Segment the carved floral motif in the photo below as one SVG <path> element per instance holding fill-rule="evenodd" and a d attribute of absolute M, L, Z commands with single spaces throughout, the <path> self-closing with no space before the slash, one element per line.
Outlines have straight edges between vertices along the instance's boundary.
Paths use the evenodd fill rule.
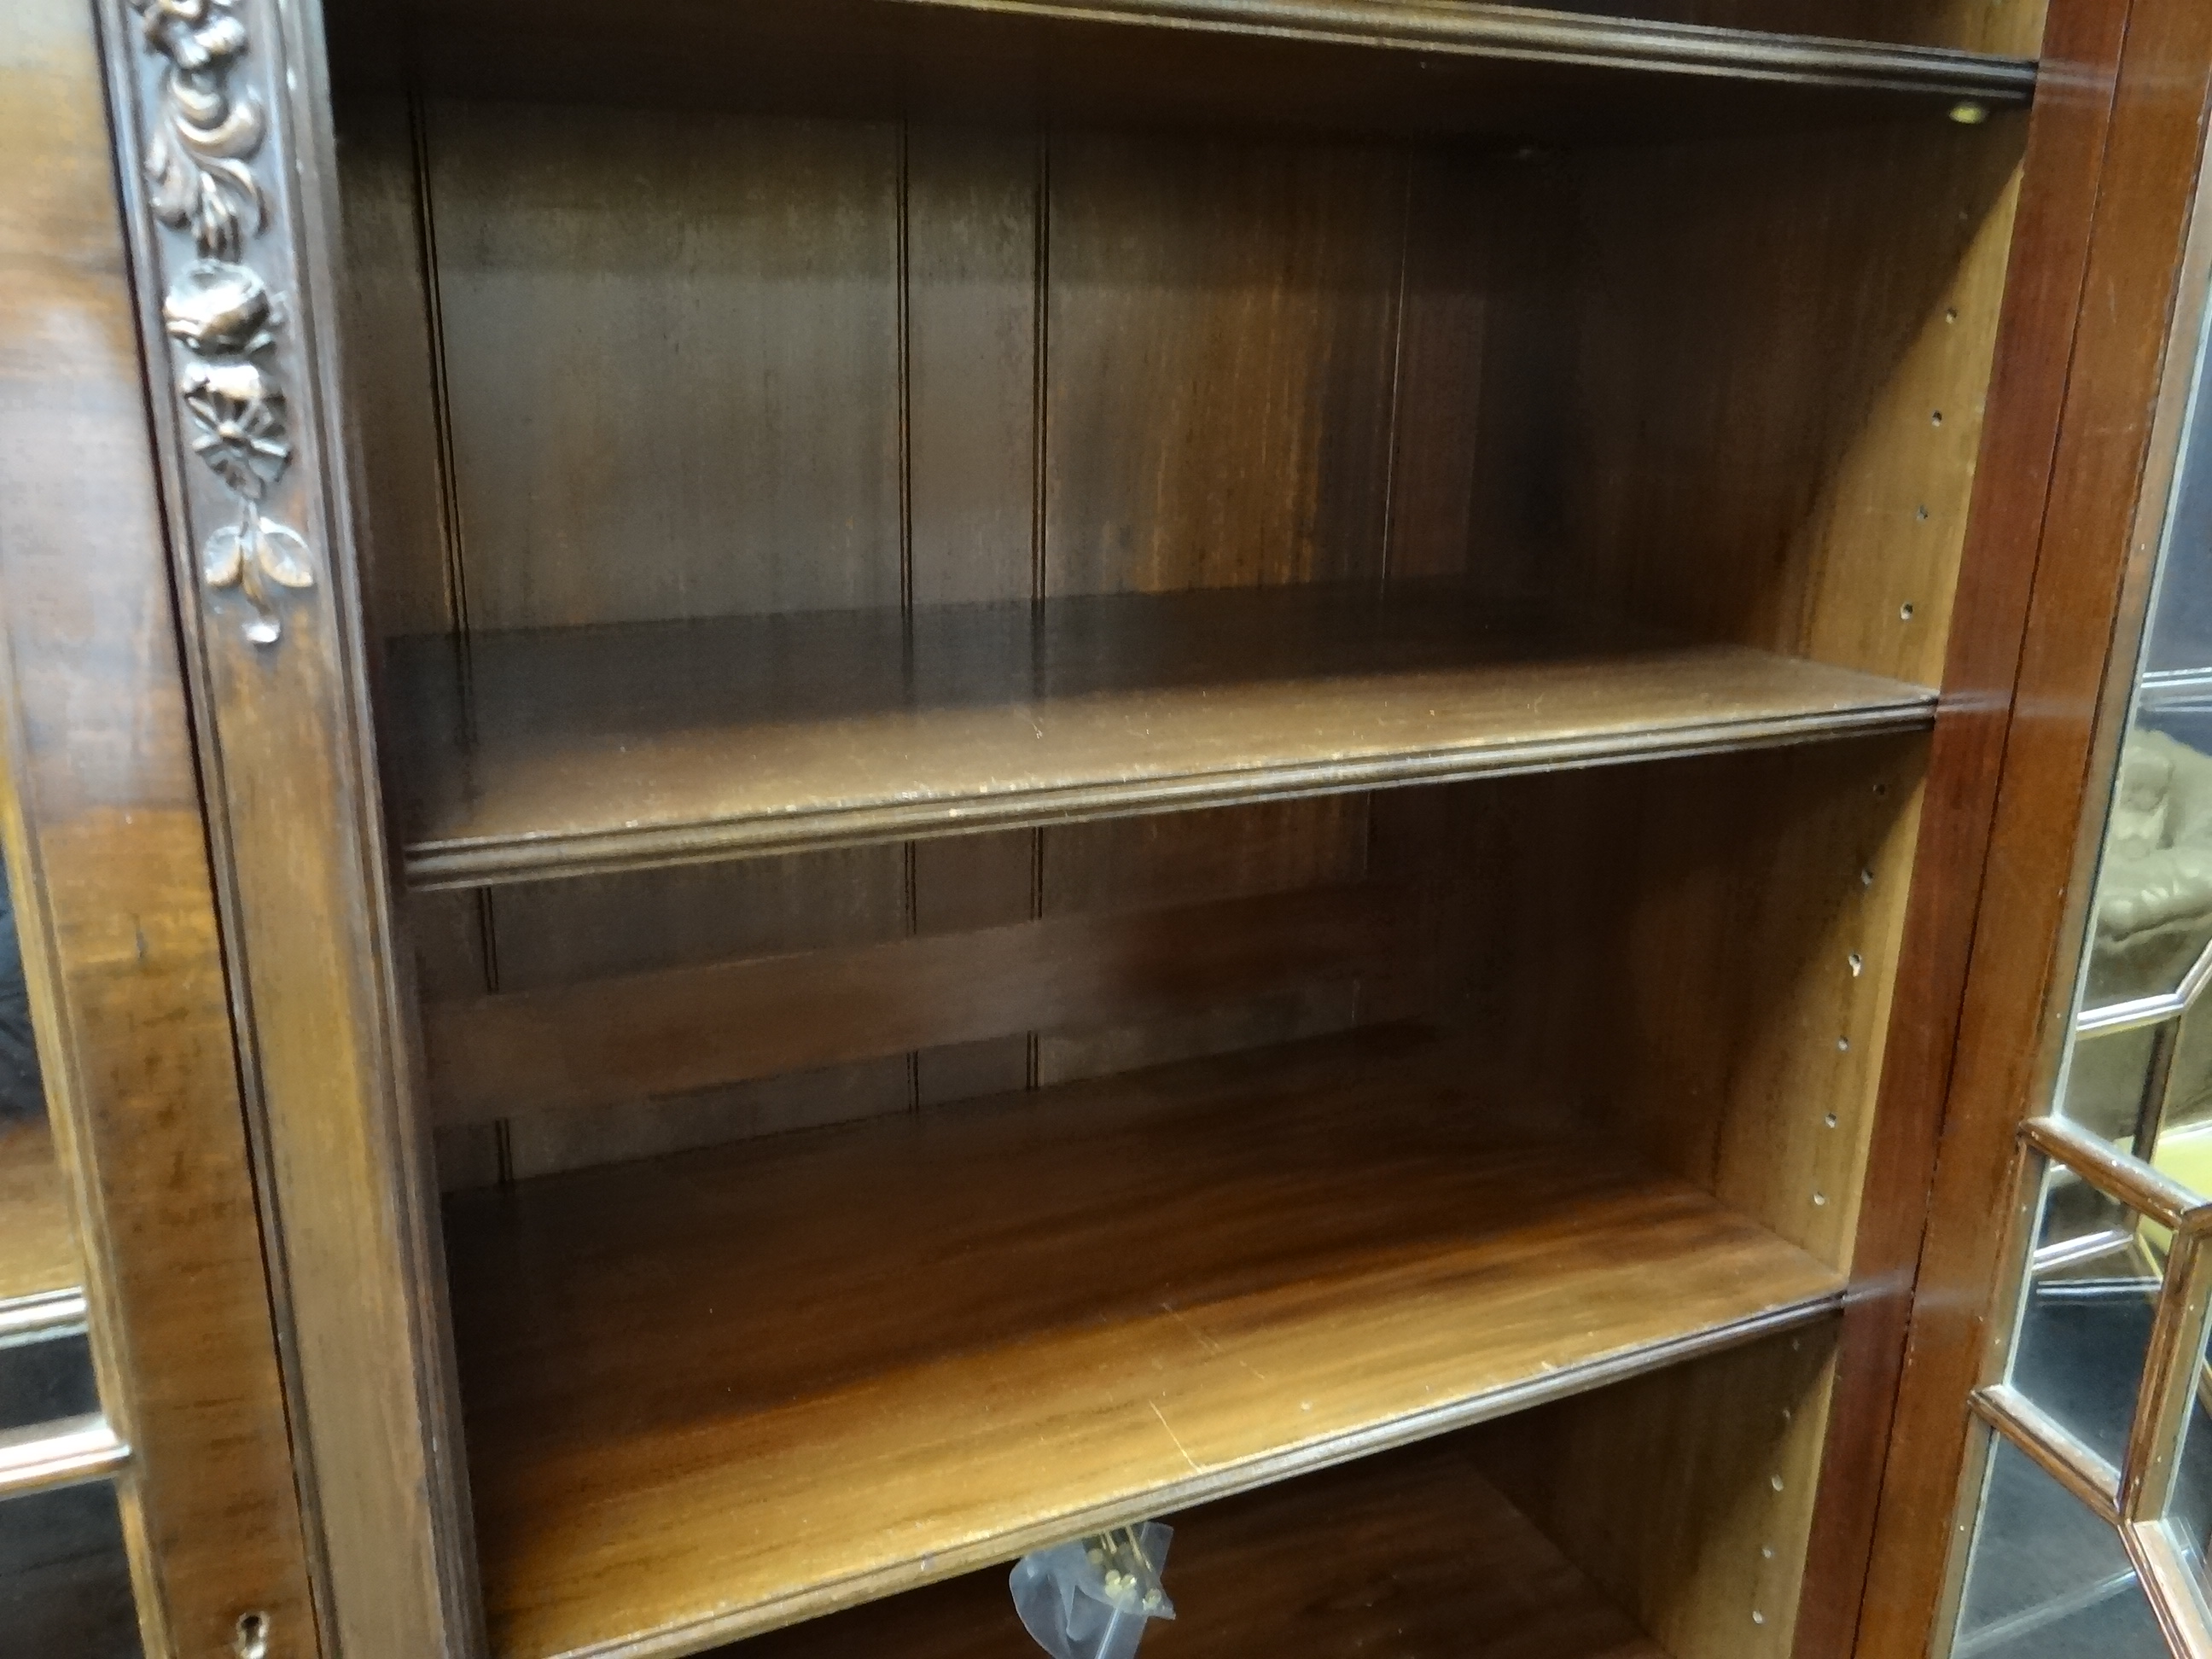
<path fill-rule="evenodd" d="M 161 223 L 191 236 L 198 258 L 174 276 L 162 305 L 162 322 L 182 361 L 176 384 L 193 452 L 231 493 L 240 517 L 210 534 L 201 550 L 200 572 L 210 589 L 236 588 L 254 610 L 245 632 L 255 643 L 271 644 L 282 635 L 273 589 L 312 587 L 315 578 L 304 538 L 261 512 L 261 505 L 288 468 L 293 453 L 285 397 L 270 360 L 285 319 L 281 301 L 243 260 L 248 244 L 268 226 L 270 200 L 250 166 L 266 135 L 265 111 L 252 90 L 234 85 L 232 72 L 252 43 L 236 10 L 241 0 L 130 0 L 144 46 L 167 61 L 143 158 L 151 210 Z"/>

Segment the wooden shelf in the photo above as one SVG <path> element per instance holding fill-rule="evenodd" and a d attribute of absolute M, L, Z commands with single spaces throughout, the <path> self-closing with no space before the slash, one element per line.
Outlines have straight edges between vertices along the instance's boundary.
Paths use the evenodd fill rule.
<path fill-rule="evenodd" d="M 73 1288 L 82 1281 L 73 1225 L 50 1132 L 42 1122 L 0 1127 L 0 1304 Z"/>
<path fill-rule="evenodd" d="M 1662 1650 L 1607 1600 L 1486 1478 L 1464 1436 L 1396 1450 L 1168 1517 L 1176 1528 L 1164 1577 L 1178 1617 L 1153 1625 L 1142 1641 L 1143 1659 L 1665 1659 Z M 727 1659 L 1032 1659 L 1038 1650 L 1013 1613 L 1005 1569 L 995 1567 L 768 1635 L 728 1651 Z"/>
<path fill-rule="evenodd" d="M 1583 623 L 1558 628 L 1506 619 L 1453 586 L 1396 589 L 1310 587 L 1060 600 L 1046 605 L 769 617 L 484 635 L 468 642 L 407 639 L 392 648 L 398 784 L 409 878 L 418 886 L 454 885 L 1612 761 L 1751 747 L 1928 724 L 1935 695 L 1923 688 L 1738 647 L 1662 642 Z"/>
<path fill-rule="evenodd" d="M 684 1652 L 959 1572 L 1091 1528 L 1234 1493 L 1819 1317 L 1840 1301 L 1839 1275 L 1684 1183 L 1626 1163 L 1601 1143 L 1563 1139 L 1558 1113 L 1540 1099 L 1477 1082 L 1468 1054 L 1409 1028 L 1381 1030 L 535 1182 L 449 1200 L 446 1231 L 491 1648 L 499 1656 Z"/>
<path fill-rule="evenodd" d="M 802 13 L 762 0 L 732 0 L 711 9 L 648 7 L 613 13 L 583 0 L 388 0 L 333 15 L 341 83 L 389 90 L 414 75 L 448 96 L 604 99 L 613 86 L 634 95 L 783 112 L 1015 119 L 1043 117 L 1058 125 L 1229 123 L 1248 128 L 1479 134 L 1556 146 L 1871 121 L 1942 118 L 1960 100 L 2000 112 L 2030 102 L 2039 71 L 2033 59 L 1948 49 L 1644 21 L 1468 0 L 814 0 Z M 392 48 L 411 28 L 410 51 Z"/>
<path fill-rule="evenodd" d="M 1066 19 L 1510 60 L 1905 92 L 2006 104 L 2027 102 L 2034 90 L 2038 67 L 2031 61 L 1950 50 L 1622 18 L 1470 0 L 901 0 L 909 3 L 1030 17 Z"/>

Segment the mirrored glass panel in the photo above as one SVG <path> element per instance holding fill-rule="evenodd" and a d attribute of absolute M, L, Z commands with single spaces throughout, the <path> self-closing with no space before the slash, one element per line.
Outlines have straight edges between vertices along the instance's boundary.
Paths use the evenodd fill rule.
<path fill-rule="evenodd" d="M 2025 1454 L 1998 1435 L 1988 1467 L 1982 1511 L 1952 1650 L 1954 1659 L 2166 1659 L 2166 1647 L 2118 1537 Z"/>

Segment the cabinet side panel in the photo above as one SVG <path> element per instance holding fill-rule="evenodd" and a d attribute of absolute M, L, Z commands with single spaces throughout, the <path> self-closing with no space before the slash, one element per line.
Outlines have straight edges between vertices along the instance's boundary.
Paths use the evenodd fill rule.
<path fill-rule="evenodd" d="M 1456 900 L 1471 1026 L 1541 1086 L 1560 1091 L 1627 1144 L 1838 1268 L 1848 1267 L 1910 866 L 1925 742 L 1910 736 L 1528 779 L 1462 792 L 1457 846 L 1463 867 L 1484 872 Z"/>
<path fill-rule="evenodd" d="M 1970 128 L 1945 123 L 1602 152 L 1555 165 L 1584 191 L 1574 368 L 1583 489 L 1565 502 L 1571 570 L 1618 605 L 1694 631 L 1933 685 L 1941 677 L 1990 363 L 2025 125 L 2014 116 Z"/>
<path fill-rule="evenodd" d="M 228 1653 L 242 1613 L 262 1612 L 283 1653 L 320 1651 L 187 709 L 93 16 L 77 0 L 23 0 L 0 33 L 0 667 L 6 720 L 0 813 L 46 1085 L 77 1210 L 102 1402 L 132 1453 L 119 1490 L 148 1655 Z"/>
<path fill-rule="evenodd" d="M 1779 1659 L 1791 1651 L 1833 1373 L 1836 1333 L 1832 1325 L 1776 1338 L 1592 1393 L 1477 1433 L 1478 1456 L 1495 1480 L 1562 1550 L 1668 1651 L 1682 1658 Z"/>

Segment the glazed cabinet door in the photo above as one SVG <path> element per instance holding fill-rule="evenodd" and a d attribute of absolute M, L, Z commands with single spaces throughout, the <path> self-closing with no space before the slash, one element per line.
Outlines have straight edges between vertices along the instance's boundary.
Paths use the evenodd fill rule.
<path fill-rule="evenodd" d="M 13 914 L 0 957 L 0 1650 L 155 1659 L 301 1659 L 319 1652 L 198 774 L 187 714 L 95 28 L 88 9 L 68 0 L 25 0 L 0 27 L 0 121 L 9 162 L 0 173 L 0 823 Z"/>
<path fill-rule="evenodd" d="M 2208 1074 L 2198 999 L 2212 965 L 2212 867 L 2204 862 L 2212 772 L 2205 696 L 2212 647 L 2212 448 L 2203 331 L 2212 258 L 2203 172 L 2212 22 L 2200 7 L 2138 0 L 2075 80 L 2070 118 L 2094 138 L 2097 201 L 2078 280 L 2084 298 L 2064 374 L 2063 416 L 2034 535 L 2039 549 L 2002 763 L 1987 774 L 1998 798 L 1917 1294 L 1858 1647 L 1863 1655 L 1923 1652 L 1952 1659 L 2197 1659 L 2212 1651 L 2208 1578 L 2206 1310 L 2212 1301 L 2203 1120 Z"/>

